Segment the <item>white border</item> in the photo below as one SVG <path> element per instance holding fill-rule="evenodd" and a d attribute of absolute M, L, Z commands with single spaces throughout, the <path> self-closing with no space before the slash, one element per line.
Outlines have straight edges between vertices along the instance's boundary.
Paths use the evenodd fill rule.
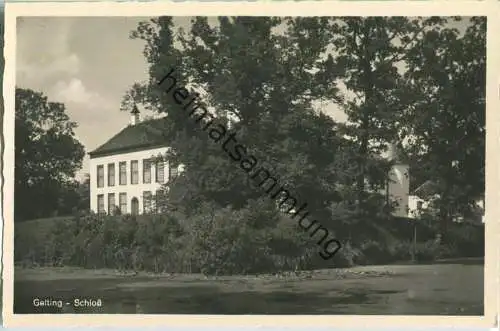
<path fill-rule="evenodd" d="M 407 2 L 403 1 L 377 2 L 336 2 L 332 1 L 259 3 L 253 2 L 214 2 L 206 3 L 184 2 L 165 2 L 154 3 L 114 3 L 110 2 L 88 3 L 5 3 L 5 44 L 4 101 L 5 105 L 4 134 L 5 139 L 3 208 L 4 228 L 3 264 L 3 318 L 5 326 L 74 326 L 78 325 L 99 326 L 152 326 L 156 325 L 183 326 L 302 326 L 306 327 L 317 326 L 343 327 L 348 326 L 392 327 L 397 326 L 427 326 L 494 327 L 498 308 L 496 297 L 499 293 L 497 280 L 499 256 L 498 249 L 500 210 L 499 159 L 500 143 L 499 72 L 498 59 L 499 47 L 495 32 L 500 32 L 499 15 L 500 2 L 491 1 L 473 1 L 439 2 Z M 173 16 L 240 16 L 387 16 L 488 16 L 487 49 L 487 73 L 486 202 L 485 295 L 484 301 L 485 317 L 427 316 L 365 316 L 361 315 L 345 316 L 271 315 L 249 316 L 193 315 L 59 315 L 13 315 L 13 250 L 14 244 L 13 223 L 14 151 L 14 118 L 16 63 L 16 16 L 158 16 L 162 14 Z"/>

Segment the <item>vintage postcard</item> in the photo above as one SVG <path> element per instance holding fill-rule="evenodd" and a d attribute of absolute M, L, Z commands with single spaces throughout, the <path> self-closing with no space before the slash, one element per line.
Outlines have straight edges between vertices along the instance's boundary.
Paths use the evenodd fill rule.
<path fill-rule="evenodd" d="M 5 230 L 3 308 L 5 325 L 150 325 L 155 324 L 214 325 L 427 325 L 494 326 L 497 297 L 499 193 L 498 35 L 498 6 L 484 2 L 444 4 L 439 2 L 342 3 L 326 2 L 317 9 L 317 3 L 47 3 L 6 5 L 3 217 Z"/>

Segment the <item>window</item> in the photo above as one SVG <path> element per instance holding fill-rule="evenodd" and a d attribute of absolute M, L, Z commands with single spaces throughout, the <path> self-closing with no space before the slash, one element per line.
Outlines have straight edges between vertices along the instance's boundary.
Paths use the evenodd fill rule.
<path fill-rule="evenodd" d="M 177 165 L 170 163 L 169 164 L 169 180 L 175 179 L 178 175 L 178 169 Z"/>
<path fill-rule="evenodd" d="M 122 214 L 126 214 L 127 212 L 127 194 L 125 193 L 120 193 L 119 196 L 119 205 L 120 211 Z"/>
<path fill-rule="evenodd" d="M 152 199 L 152 195 L 150 191 L 144 191 L 143 194 L 143 205 L 144 213 L 149 213 L 151 210 Z"/>
<path fill-rule="evenodd" d="M 131 162 L 131 184 L 138 184 L 139 171 L 138 168 L 138 161 L 136 160 L 132 161 Z"/>
<path fill-rule="evenodd" d="M 143 183 L 151 183 L 151 168 L 152 164 L 151 160 L 147 159 L 143 160 Z"/>
<path fill-rule="evenodd" d="M 97 187 L 102 188 L 100 187 L 104 187 L 104 166 L 102 165 L 98 165 L 97 168 Z"/>
<path fill-rule="evenodd" d="M 102 214 L 105 213 L 104 195 L 102 194 L 101 194 L 97 196 L 97 210 L 98 214 Z"/>
<path fill-rule="evenodd" d="M 164 164 L 163 160 L 156 162 L 156 182 L 159 183 L 164 183 L 164 176 L 165 174 Z"/>
<path fill-rule="evenodd" d="M 127 171 L 126 162 L 120 162 L 119 165 L 119 184 L 122 185 L 126 185 L 127 183 Z"/>
<path fill-rule="evenodd" d="M 109 164 L 108 165 L 108 186 L 114 186 L 115 184 L 115 164 L 113 163 Z"/>
<path fill-rule="evenodd" d="M 115 194 L 113 193 L 109 193 L 108 196 L 108 214 L 110 215 L 114 215 L 116 206 L 115 203 Z"/>

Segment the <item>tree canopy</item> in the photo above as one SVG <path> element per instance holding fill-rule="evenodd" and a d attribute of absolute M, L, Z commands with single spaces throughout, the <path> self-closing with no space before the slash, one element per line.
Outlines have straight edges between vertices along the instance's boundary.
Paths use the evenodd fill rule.
<path fill-rule="evenodd" d="M 15 217 L 16 221 L 32 218 L 51 216 L 52 212 L 58 209 L 61 196 L 66 188 L 73 180 L 76 171 L 81 168 L 84 152 L 84 147 L 75 137 L 74 128 L 78 125 L 70 120 L 62 103 L 51 102 L 41 93 L 26 89 L 16 88 L 15 104 L 16 109 L 15 118 Z"/>
<path fill-rule="evenodd" d="M 456 29 L 448 27 L 427 32 L 424 37 L 408 54 L 408 62 L 409 68 L 405 75 L 412 97 L 410 105 L 406 110 L 405 117 L 406 124 L 404 129 L 413 140 L 407 149 L 415 167 L 412 178 L 418 185 L 430 179 L 434 184 L 439 198 L 436 202 L 444 232 L 451 216 L 468 215 L 475 206 L 475 202 L 484 197 L 485 183 L 485 131 L 486 47 L 486 18 L 473 17 L 463 35 Z"/>
<path fill-rule="evenodd" d="M 444 201 L 469 201 L 481 192 L 484 177 L 484 150 L 480 148 L 465 157 L 458 177 L 452 177 L 446 168 L 421 172 L 422 164 L 437 166 L 448 162 L 451 154 L 443 149 L 462 144 L 484 146 L 484 66 L 485 20 L 473 17 L 463 37 L 448 25 L 460 18 L 359 17 L 219 17 L 214 25 L 205 17 L 194 17 L 187 31 L 175 28 L 172 17 L 160 17 L 141 23 L 131 36 L 145 41 L 144 53 L 149 64 L 149 81 L 134 85 L 124 98 L 123 109 L 128 109 L 133 102 L 140 102 L 153 112 L 165 113 L 170 121 L 165 136 L 175 151 L 169 157 L 185 164 L 187 172 L 171 188 L 173 204 L 194 214 L 203 201 L 222 207 L 248 208 L 261 194 L 249 188 L 244 179 L 218 147 L 207 140 L 204 133 L 188 120 L 157 83 L 174 67 L 179 80 L 201 94 L 203 102 L 225 123 L 231 120 L 231 127 L 280 178 L 292 187 L 298 197 L 307 198 L 317 218 L 324 220 L 336 232 L 354 240 L 351 229 L 359 222 L 356 232 L 358 240 L 369 238 L 370 225 L 379 214 L 387 216 L 384 202 L 372 192 L 385 183 L 389 164 L 378 156 L 393 141 L 403 149 L 412 168 L 417 168 L 411 180 L 435 179 L 446 184 L 440 191 Z M 317 106 L 322 100 L 334 104 L 348 115 L 348 123 L 339 123 L 323 113 Z M 462 190 L 460 199 L 447 188 L 453 181 L 457 185 L 472 185 L 472 189 Z M 440 218 L 443 225 L 451 220 L 448 214 Z M 434 125 L 458 117 L 443 127 Z M 443 70 L 452 78 L 442 80 Z M 364 216 L 350 219 L 351 212 Z M 453 150 L 460 155 L 462 148 Z M 466 135 L 471 138 L 458 140 Z"/>

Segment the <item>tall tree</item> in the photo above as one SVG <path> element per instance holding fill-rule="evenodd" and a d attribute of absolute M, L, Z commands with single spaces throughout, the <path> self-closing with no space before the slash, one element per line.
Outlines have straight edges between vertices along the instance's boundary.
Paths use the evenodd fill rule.
<path fill-rule="evenodd" d="M 197 186 L 197 178 L 213 173 L 211 169 L 218 169 L 223 176 L 215 180 L 211 189 L 198 187 L 194 189 L 199 198 L 206 201 L 214 200 L 219 204 L 241 208 L 248 200 L 260 198 L 262 192 L 249 190 L 241 171 L 236 169 L 219 147 L 206 139 L 206 134 L 190 122 L 157 83 L 175 66 L 177 79 L 205 91 L 202 99 L 227 124 L 228 117 L 234 119 L 232 129 L 238 133 L 238 140 L 242 142 L 285 183 L 289 183 L 302 196 L 312 197 L 311 208 L 322 207 L 336 194 L 332 189 L 336 173 L 323 171 L 335 159 L 333 151 L 340 142 L 334 131 L 335 123 L 328 117 L 314 113 L 311 102 L 318 99 L 336 99 L 337 91 L 335 79 L 325 80 L 323 76 L 329 74 L 333 79 L 341 68 L 335 66 L 330 58 L 321 58 L 329 44 L 329 32 L 326 19 L 309 18 L 241 17 L 219 17 L 216 24 L 209 24 L 207 17 L 194 18 L 189 32 L 179 31 L 177 40 L 180 46 L 175 47 L 174 33 L 171 18 L 162 17 L 140 25 L 134 36 L 146 40 L 145 53 L 150 64 L 150 81 L 143 85 L 136 85 L 125 98 L 125 107 L 132 100 L 145 102 L 149 108 L 167 113 L 169 120 L 169 141 L 188 170 L 182 182 L 182 187 Z"/>
<path fill-rule="evenodd" d="M 78 211 L 86 211 L 90 210 L 90 178 L 87 173 L 87 177 L 81 182 L 77 180 L 69 180 L 61 184 L 59 191 L 59 195 L 57 211 L 59 215 L 68 215 Z"/>
<path fill-rule="evenodd" d="M 339 158 L 345 157 L 338 152 L 345 140 L 337 134 L 337 124 L 329 117 L 314 111 L 314 100 L 337 100 L 338 91 L 336 78 L 342 73 L 342 66 L 337 66 L 331 57 L 325 56 L 331 39 L 327 18 L 227 17 L 219 17 L 211 22 L 205 17 L 193 18 L 188 31 L 175 30 L 171 18 L 162 17 L 140 25 L 133 35 L 146 41 L 145 54 L 150 66 L 150 79 L 143 84 L 136 84 L 124 98 L 125 109 L 135 102 L 142 102 L 148 109 L 167 114 L 165 136 L 173 150 L 169 158 L 184 164 L 186 172 L 171 184 L 168 205 L 173 205 L 194 219 L 210 210 L 232 210 L 235 220 L 244 214 L 252 238 L 269 238 L 274 228 L 285 226 L 286 221 L 279 217 L 279 207 L 249 180 L 240 163 L 232 161 L 219 145 L 210 140 L 207 135 L 173 100 L 172 95 L 157 83 L 173 68 L 180 86 L 188 86 L 200 92 L 202 101 L 218 118 L 217 124 L 231 125 L 230 132 L 236 133 L 238 142 L 247 147 L 247 155 L 254 155 L 260 166 L 264 165 L 279 182 L 276 191 L 283 184 L 298 201 L 297 209 L 302 203 L 307 203 L 307 210 L 336 236 L 340 224 L 333 223 L 329 208 L 331 203 L 342 199 L 337 183 L 342 175 Z M 314 246 L 316 240 L 308 240 L 306 245 L 295 237 L 289 239 L 297 245 L 297 251 L 307 255 L 309 243 Z M 283 243 L 283 236 L 279 234 L 278 242 Z"/>
<path fill-rule="evenodd" d="M 370 17 L 366 18 L 333 18 L 219 17 L 214 24 L 204 17 L 194 17 L 188 30 L 175 30 L 172 18 L 162 17 L 140 24 L 132 36 L 146 41 L 145 55 L 151 69 L 148 82 L 135 85 L 124 98 L 124 110 L 135 102 L 142 102 L 147 108 L 167 115 L 165 138 L 173 148 L 170 158 L 186 165 L 186 172 L 171 186 L 171 193 L 186 213 L 196 213 L 202 202 L 211 202 L 218 206 L 236 209 L 249 208 L 262 196 L 262 192 L 249 189 L 245 177 L 218 145 L 207 139 L 207 133 L 191 120 L 159 82 L 174 68 L 178 86 L 188 86 L 200 92 L 204 105 L 217 115 L 222 124 L 232 123 L 232 130 L 238 133 L 238 141 L 246 145 L 256 157 L 300 199 L 307 202 L 318 219 L 326 220 L 328 227 L 341 231 L 350 229 L 347 213 L 340 212 L 336 205 L 345 200 L 357 200 L 365 216 L 380 204 L 366 189 L 365 180 L 381 185 L 386 177 L 387 163 L 378 160 L 378 155 L 388 142 L 404 138 L 404 129 L 411 126 L 406 112 L 418 98 L 413 97 L 411 84 L 403 74 L 408 68 L 408 54 L 420 44 L 429 31 L 438 30 L 446 21 L 439 18 Z M 315 101 L 331 100 L 343 106 L 349 117 L 349 123 L 341 126 L 330 118 L 315 111 Z M 357 164 L 353 172 L 348 172 L 354 167 L 345 160 L 354 160 Z M 364 217 L 369 224 L 373 218 Z"/>
<path fill-rule="evenodd" d="M 384 183 L 380 179 L 380 170 L 385 167 L 374 163 L 373 157 L 385 149 L 388 143 L 398 142 L 399 134 L 403 126 L 402 115 L 412 99 L 408 98 L 408 92 L 403 76 L 407 54 L 423 37 L 425 32 L 439 24 L 443 24 L 443 20 L 436 18 L 425 19 L 419 18 L 412 19 L 405 17 L 342 17 L 331 20 L 333 52 L 335 61 L 346 68 L 342 79 L 346 91 L 343 106 L 349 120 L 343 128 L 344 132 L 352 138 L 357 147 L 356 195 L 361 211 L 369 211 L 363 206 L 367 199 L 366 184 L 367 179 L 379 178 L 379 184 Z M 371 175 L 375 169 L 375 176 Z"/>
<path fill-rule="evenodd" d="M 59 197 L 65 184 L 72 180 L 76 172 L 81 166 L 84 155 L 84 146 L 76 140 L 74 133 L 75 123 L 70 121 L 63 104 L 51 102 L 41 93 L 26 89 L 16 88 L 15 105 L 15 220 L 19 221 L 28 218 L 49 216 L 58 206 Z"/>
<path fill-rule="evenodd" d="M 82 181 L 78 183 L 77 187 L 77 191 L 79 196 L 78 210 L 90 210 L 90 174 L 86 173 Z"/>
<path fill-rule="evenodd" d="M 485 166 L 485 113 L 486 63 L 486 17 L 472 17 L 463 34 L 455 28 L 446 28 L 427 32 L 422 40 L 413 48 L 408 57 L 409 68 L 405 76 L 411 85 L 413 95 L 417 98 L 405 116 L 412 126 L 408 126 L 408 133 L 412 138 L 408 150 L 416 166 L 414 179 L 421 183 L 427 180 L 433 180 L 439 198 L 436 202 L 439 214 L 441 235 L 446 235 L 447 225 L 454 216 L 467 214 L 474 206 L 476 200 L 484 196 Z M 458 22 L 463 20 L 456 18 Z"/>

